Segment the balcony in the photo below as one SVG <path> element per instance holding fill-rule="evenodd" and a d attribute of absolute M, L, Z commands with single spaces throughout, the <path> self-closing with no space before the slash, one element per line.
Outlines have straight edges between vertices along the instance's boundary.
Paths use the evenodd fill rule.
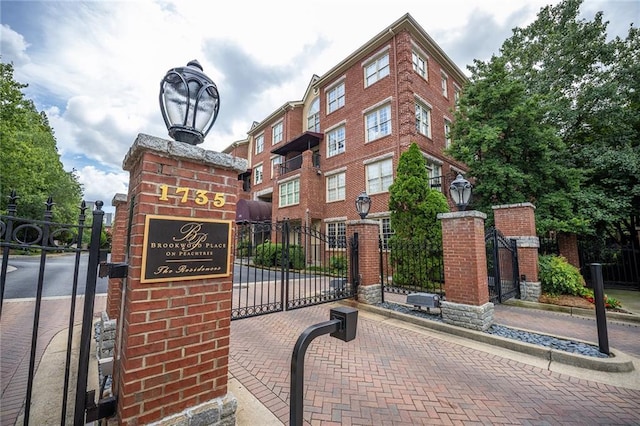
<path fill-rule="evenodd" d="M 285 161 L 279 165 L 279 171 L 278 175 L 282 176 L 293 171 L 301 169 L 303 165 L 303 154 L 300 154 Z M 320 153 L 312 153 L 312 164 L 313 168 L 320 169 Z"/>

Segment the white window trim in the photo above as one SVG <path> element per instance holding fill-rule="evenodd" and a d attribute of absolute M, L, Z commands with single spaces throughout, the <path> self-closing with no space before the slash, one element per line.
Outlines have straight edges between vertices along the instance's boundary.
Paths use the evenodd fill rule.
<path fill-rule="evenodd" d="M 288 179 L 279 183 L 278 186 L 278 207 L 280 208 L 284 208 L 299 205 L 300 203 L 300 187 L 299 176 L 301 175 L 298 175 L 298 201 L 290 204 L 282 205 L 281 202 L 281 198 L 282 194 L 281 190 L 282 186 L 296 180 L 297 179 Z"/>
<path fill-rule="evenodd" d="M 329 225 L 332 224 L 338 224 L 342 223 L 344 224 L 345 232 L 345 244 L 346 242 L 345 247 L 331 247 L 331 246 L 328 241 L 325 244 L 326 249 L 329 249 L 335 251 L 339 250 L 346 251 L 346 246 L 348 246 L 347 233 L 347 229 L 346 218 L 343 219 L 345 220 L 333 220 L 329 221 L 325 220 L 325 224 L 324 229 L 327 236 L 329 236 Z"/>
<path fill-rule="evenodd" d="M 324 221 L 326 223 L 340 222 L 344 222 L 347 221 L 347 217 L 345 216 L 341 217 L 337 217 L 325 218 Z"/>
<path fill-rule="evenodd" d="M 274 161 L 277 157 L 278 158 L 282 161 L 279 163 L 274 163 L 277 164 L 282 164 L 284 161 L 284 159 L 282 155 L 279 155 L 275 154 L 277 155 L 272 155 L 270 158 L 271 176 L 270 176 L 272 180 L 274 176 L 274 164 L 273 159 Z"/>
<path fill-rule="evenodd" d="M 254 151 L 255 155 L 257 155 L 263 152 L 264 152 L 264 132 L 263 132 L 258 135 L 254 137 L 255 147 L 254 146 Z M 262 150 L 259 152 L 257 151 L 258 147 L 257 139 L 262 138 Z"/>
<path fill-rule="evenodd" d="M 329 88 L 325 89 L 326 110 L 326 114 L 328 115 L 342 108 L 346 105 L 346 77 L 342 77 L 339 81 L 334 84 Z M 337 108 L 332 111 L 330 111 L 330 104 L 328 98 L 328 94 L 335 89 L 337 89 L 339 85 L 344 85 L 344 92 L 345 104 L 341 106 L 338 106 Z"/>
<path fill-rule="evenodd" d="M 444 163 L 443 161 L 423 151 L 421 151 L 425 161 L 437 164 L 438 165 L 442 166 Z"/>
<path fill-rule="evenodd" d="M 426 107 L 433 111 L 433 106 L 427 101 L 418 95 L 416 93 L 414 96 L 415 100 L 421 103 Z"/>
<path fill-rule="evenodd" d="M 374 82 L 369 85 L 367 83 L 366 68 L 370 65 L 379 60 L 385 55 L 389 56 L 390 48 L 390 44 L 381 49 L 377 52 L 371 55 L 365 60 L 361 62 L 361 64 L 363 75 L 363 82 L 364 88 L 369 87 L 382 79 L 390 76 L 391 72 L 390 70 L 391 62 L 390 57 L 388 61 L 388 66 L 389 70 L 388 74 L 381 78 L 377 78 L 375 82 Z"/>
<path fill-rule="evenodd" d="M 330 175 L 325 175 L 325 197 L 326 203 L 331 203 L 344 201 L 346 198 L 346 174 L 347 173 L 344 172 L 340 173 L 334 173 Z M 336 178 L 341 174 L 344 175 L 345 184 L 344 189 L 344 194 L 343 198 L 337 198 L 333 200 L 329 200 L 329 179 Z M 336 187 L 337 191 L 338 187 Z"/>
<path fill-rule="evenodd" d="M 363 116 L 374 110 L 378 109 L 382 106 L 386 104 L 391 104 L 393 97 L 391 96 L 384 99 L 382 100 L 373 105 L 366 108 L 366 109 L 362 110 L 362 114 Z"/>
<path fill-rule="evenodd" d="M 271 127 L 272 131 L 272 145 L 278 144 L 284 140 L 284 128 L 283 119 L 280 120 L 272 125 Z M 275 134 L 274 133 L 275 128 L 279 125 L 283 126 L 282 127 L 282 136 L 280 140 L 276 142 L 274 138 Z"/>
<path fill-rule="evenodd" d="M 444 83 L 445 79 L 447 84 L 445 86 L 441 87 L 443 93 L 442 93 L 445 98 L 448 98 L 449 96 L 448 84 L 449 80 L 448 74 L 444 71 L 441 70 L 441 86 L 443 81 Z"/>
<path fill-rule="evenodd" d="M 391 152 L 384 154 L 369 159 L 363 160 L 363 165 L 369 165 L 369 164 L 385 160 L 389 158 L 393 158 L 395 154 L 394 152 Z"/>
<path fill-rule="evenodd" d="M 384 102 L 376 104 L 379 105 L 377 108 L 371 108 L 367 109 L 368 112 L 364 114 L 363 118 L 363 122 L 365 138 L 365 144 L 373 142 L 382 138 L 393 134 L 393 128 L 392 123 L 393 119 L 392 115 L 393 111 L 391 102 Z M 389 109 L 389 131 L 387 134 L 381 135 L 371 139 L 369 139 L 368 129 L 367 124 L 367 118 L 370 114 L 374 113 L 388 107 Z M 381 122 L 377 124 L 380 126 Z"/>
<path fill-rule="evenodd" d="M 344 125 L 333 126 L 333 128 L 326 130 L 324 133 L 326 137 L 326 158 L 330 158 L 345 152 L 346 150 L 346 125 L 342 124 Z M 334 131 L 335 131 L 340 128 L 344 129 L 345 138 L 343 142 L 345 148 L 341 151 L 337 151 L 336 149 L 336 152 L 330 155 L 330 151 L 329 134 Z"/>
<path fill-rule="evenodd" d="M 260 182 L 257 182 L 257 180 L 258 174 L 254 175 L 253 184 L 256 185 L 262 184 L 264 181 L 264 167 L 263 162 L 260 162 L 253 167 L 254 171 L 256 171 L 259 167 L 260 169 Z"/>
<path fill-rule="evenodd" d="M 369 184 L 368 166 L 369 166 L 376 163 L 370 163 L 365 166 L 365 185 L 367 193 L 371 195 L 387 193 L 389 192 L 389 189 L 387 188 L 383 190 L 376 192 L 371 191 Z M 393 171 L 394 171 L 393 166 L 393 161 L 391 158 L 391 172 L 392 184 L 394 180 Z M 387 160 L 388 159 L 384 159 L 377 162 L 381 162 L 380 163 Z"/>
<path fill-rule="evenodd" d="M 429 120 L 426 134 L 416 129 L 417 133 L 421 135 L 426 137 L 430 139 L 432 139 L 433 131 L 432 132 L 433 120 L 432 114 L 434 110 L 430 107 L 419 101 L 416 101 L 421 107 L 428 110 L 428 114 Z"/>
<path fill-rule="evenodd" d="M 325 172 L 324 175 L 327 177 L 332 176 L 332 175 L 344 172 L 348 169 L 346 168 L 348 167 L 345 166 Z"/>
<path fill-rule="evenodd" d="M 329 85 L 327 85 L 324 89 L 324 93 L 326 97 L 326 93 L 330 91 L 340 84 L 346 81 L 346 75 L 342 75 Z"/>

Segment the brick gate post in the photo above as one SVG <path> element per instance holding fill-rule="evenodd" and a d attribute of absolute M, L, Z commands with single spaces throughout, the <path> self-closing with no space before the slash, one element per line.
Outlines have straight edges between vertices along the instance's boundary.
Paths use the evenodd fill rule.
<path fill-rule="evenodd" d="M 115 207 L 114 224 L 112 232 L 111 253 L 111 263 L 118 263 L 125 262 L 127 229 L 128 219 L 128 212 L 127 195 L 118 193 L 114 197 L 111 205 Z M 121 294 L 122 278 L 109 278 L 106 308 L 106 313 L 110 319 L 118 319 L 121 303 Z"/>
<path fill-rule="evenodd" d="M 231 247 L 231 235 L 237 197 L 237 175 L 246 170 L 246 161 L 183 143 L 165 140 L 140 133 L 123 161 L 123 168 L 130 172 L 128 200 L 134 203 L 131 227 L 128 274 L 123 292 L 124 308 L 117 338 L 115 390 L 118 399 L 117 420 L 120 425 L 234 424 L 237 401 L 227 390 L 231 308 L 233 254 Z"/>
<path fill-rule="evenodd" d="M 380 278 L 379 243 L 379 224 L 377 221 L 368 219 L 359 219 L 346 222 L 347 230 L 347 234 L 350 240 L 356 232 L 358 236 L 359 266 L 359 284 L 357 296 L 359 302 L 370 304 L 375 304 L 382 301 L 382 288 Z M 353 283 L 355 277 L 350 276 L 349 281 Z"/>
<path fill-rule="evenodd" d="M 517 243 L 519 272 L 521 276 L 525 276 L 525 279 L 521 279 L 520 288 L 521 299 L 529 301 L 538 301 L 541 294 L 541 284 L 538 278 L 538 258 L 539 238 L 537 237 L 535 219 L 535 206 L 530 203 L 520 203 L 514 204 L 493 206 L 495 226 L 506 238 L 516 239 Z"/>
<path fill-rule="evenodd" d="M 494 306 L 489 300 L 484 224 L 486 215 L 478 211 L 462 211 L 460 212 L 442 213 L 437 215 L 442 222 L 443 252 L 446 301 L 441 302 L 443 320 L 447 323 L 482 331 L 487 329 L 493 324 Z"/>
<path fill-rule="evenodd" d="M 569 263 L 579 269 L 581 268 L 579 255 L 577 235 L 572 233 L 558 233 L 557 236 L 558 250 L 560 255 L 566 258 Z"/>

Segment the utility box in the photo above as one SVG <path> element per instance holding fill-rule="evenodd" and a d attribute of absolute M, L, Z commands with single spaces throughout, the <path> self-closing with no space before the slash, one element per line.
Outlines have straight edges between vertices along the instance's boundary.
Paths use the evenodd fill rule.
<path fill-rule="evenodd" d="M 407 295 L 406 303 L 417 307 L 436 308 L 440 308 L 440 297 L 438 294 L 426 293 L 415 293 Z"/>
<path fill-rule="evenodd" d="M 331 336 L 339 339 L 348 342 L 356 338 L 358 310 L 350 307 L 339 307 L 330 309 L 330 320 L 337 319 L 341 321 L 341 326 L 339 330 L 330 334 Z"/>

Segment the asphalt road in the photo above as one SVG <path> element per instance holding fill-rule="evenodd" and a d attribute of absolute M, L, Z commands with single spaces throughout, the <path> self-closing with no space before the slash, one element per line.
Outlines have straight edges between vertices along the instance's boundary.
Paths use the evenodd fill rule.
<path fill-rule="evenodd" d="M 40 255 L 33 256 L 12 256 L 9 260 L 8 265 L 13 267 L 11 272 L 7 272 L 4 294 L 5 299 L 31 298 L 36 297 L 40 265 Z M 76 257 L 75 253 L 48 255 L 44 266 L 43 281 L 43 297 L 67 296 L 72 295 L 74 279 L 74 268 Z M 79 263 L 77 285 L 77 294 L 83 294 L 86 285 L 88 253 L 81 253 Z M 108 279 L 97 277 L 96 293 L 107 293 Z"/>

